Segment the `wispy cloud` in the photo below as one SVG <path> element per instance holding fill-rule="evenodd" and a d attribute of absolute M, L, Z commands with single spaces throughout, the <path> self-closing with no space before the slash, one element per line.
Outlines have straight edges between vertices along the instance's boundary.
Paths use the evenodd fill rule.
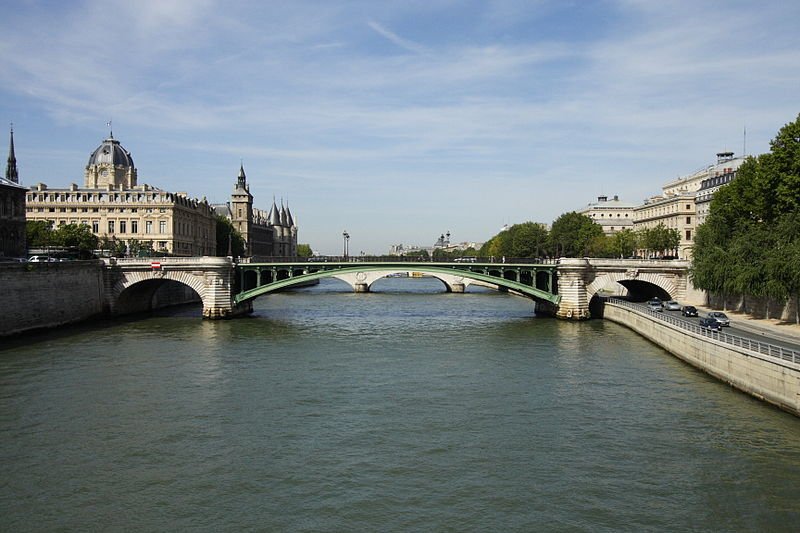
<path fill-rule="evenodd" d="M 370 21 L 366 24 L 377 33 L 385 38 L 392 43 L 401 48 L 414 53 L 423 54 L 427 51 L 425 47 L 412 41 L 402 38 L 382 25 L 374 21 Z"/>
<path fill-rule="evenodd" d="M 229 194 L 226 166 L 237 167 L 241 157 L 266 200 L 275 192 L 291 196 L 309 238 L 323 238 L 330 203 L 349 206 L 355 220 L 360 204 L 373 203 L 388 213 L 395 208 L 375 184 L 409 202 L 409 219 L 422 220 L 414 205 L 446 197 L 440 214 L 452 228 L 479 240 L 498 226 L 498 221 L 547 220 L 586 203 L 601 189 L 635 201 L 658 191 L 661 181 L 702 165 L 723 145 L 739 147 L 743 123 L 748 123 L 748 145 L 764 149 L 777 128 L 797 115 L 796 89 L 800 84 L 800 38 L 792 25 L 800 16 L 800 5 L 772 2 L 723 10 L 704 2 L 674 2 L 668 9 L 638 0 L 571 5 L 547 0 L 471 3 L 436 0 L 402 3 L 344 2 L 295 2 L 288 4 L 253 2 L 113 2 L 95 0 L 54 5 L 50 18 L 34 3 L 9 13 L 0 23 L 0 69 L 4 74 L 0 111 L 20 125 L 19 153 L 25 151 L 23 115 L 40 121 L 36 147 L 50 146 L 48 155 L 29 162 L 43 178 L 75 172 L 56 166 L 65 157 L 52 126 L 84 136 L 90 152 L 109 116 L 114 116 L 115 132 L 135 155 L 142 181 L 153 182 L 148 173 L 166 181 L 157 185 L 223 199 Z M 407 240 L 419 242 L 430 228 L 409 224 Z M 363 222 L 380 252 L 380 223 Z"/>

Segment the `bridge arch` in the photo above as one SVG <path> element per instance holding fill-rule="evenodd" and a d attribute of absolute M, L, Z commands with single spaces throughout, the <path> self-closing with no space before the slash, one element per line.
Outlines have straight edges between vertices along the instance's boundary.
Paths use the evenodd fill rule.
<path fill-rule="evenodd" d="M 303 267 L 302 274 L 297 271 L 287 270 L 292 273 L 285 279 L 278 279 L 274 275 L 272 283 L 264 284 L 254 288 L 244 285 L 234 299 L 237 305 L 252 301 L 259 296 L 324 278 L 333 277 L 346 280 L 359 291 L 358 283 L 363 285 L 363 292 L 367 291 L 370 284 L 389 273 L 404 272 L 419 272 L 441 279 L 452 291 L 462 292 L 466 285 L 478 282 L 530 298 L 541 304 L 544 311 L 554 313 L 560 299 L 558 295 L 536 287 L 534 283 L 527 285 L 519 281 L 519 274 L 507 275 L 508 270 L 535 270 L 534 266 L 508 266 L 504 268 L 499 266 L 430 264 L 424 263 L 386 264 L 352 263 L 316 264 L 311 263 Z M 287 268 L 283 265 L 257 264 L 244 264 L 237 267 L 242 269 L 242 279 L 246 270 L 261 269 L 274 271 Z M 539 268 L 548 268 L 554 271 L 555 267 L 539 265 Z M 529 274 L 528 279 L 533 280 L 537 277 L 533 274 Z"/>
<path fill-rule="evenodd" d="M 674 279 L 655 272 L 607 272 L 596 277 L 591 283 L 586 286 L 587 300 L 591 301 L 594 296 L 603 289 L 614 283 L 618 284 L 625 288 L 628 297 L 638 300 L 644 300 L 656 296 L 663 299 L 671 299 L 676 297 L 678 290 Z"/>
<path fill-rule="evenodd" d="M 110 309 L 111 313 L 116 315 L 150 311 L 154 309 L 154 298 L 158 291 L 168 289 L 171 284 L 187 287 L 193 291 L 205 309 L 207 305 L 206 296 L 206 286 L 202 279 L 186 271 L 149 271 L 141 270 L 127 272 L 114 284 L 111 290 Z"/>

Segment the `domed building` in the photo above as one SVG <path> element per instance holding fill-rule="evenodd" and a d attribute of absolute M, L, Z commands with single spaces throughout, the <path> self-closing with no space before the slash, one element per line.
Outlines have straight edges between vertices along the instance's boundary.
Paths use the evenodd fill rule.
<path fill-rule="evenodd" d="M 146 184 L 138 185 L 137 171 L 130 153 L 111 134 L 91 153 L 84 172 L 84 185 L 81 189 L 74 183 L 65 189 L 49 188 L 43 182 L 31 187 L 27 194 L 26 219 L 31 220 L 48 220 L 56 227 L 67 224 L 85 224 L 105 243 L 129 253 L 147 254 L 152 251 L 181 256 L 215 255 L 216 249 L 216 222 L 213 211 L 206 199 L 192 199 L 185 193 L 173 193 Z"/>

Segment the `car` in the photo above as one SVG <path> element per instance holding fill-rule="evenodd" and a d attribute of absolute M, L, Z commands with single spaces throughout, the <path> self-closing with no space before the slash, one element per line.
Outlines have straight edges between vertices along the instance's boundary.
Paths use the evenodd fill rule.
<path fill-rule="evenodd" d="M 720 332 L 721 327 L 720 323 L 712 317 L 704 317 L 699 320 L 698 324 L 701 328 L 707 330 Z"/>
<path fill-rule="evenodd" d="M 708 312 L 707 316 L 716 320 L 720 325 L 725 327 L 730 325 L 730 320 L 725 313 L 721 312 Z"/>
<path fill-rule="evenodd" d="M 29 257 L 28 262 L 58 262 L 57 258 L 50 257 L 42 255 L 34 255 L 34 256 Z"/>
<path fill-rule="evenodd" d="M 681 310 L 683 316 L 690 317 L 696 317 L 698 316 L 698 312 L 695 306 L 688 305 L 684 306 Z"/>
<path fill-rule="evenodd" d="M 654 299 L 647 302 L 647 306 L 649 310 L 656 312 L 663 312 L 664 308 L 660 300 L 656 299 Z"/>
<path fill-rule="evenodd" d="M 664 309 L 669 311 L 673 311 L 681 310 L 681 306 L 678 302 L 674 300 L 669 300 L 671 301 L 667 301 L 664 305 Z"/>

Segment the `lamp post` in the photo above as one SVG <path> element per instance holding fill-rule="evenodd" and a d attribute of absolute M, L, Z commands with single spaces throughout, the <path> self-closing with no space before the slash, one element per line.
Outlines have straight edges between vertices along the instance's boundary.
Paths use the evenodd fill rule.
<path fill-rule="evenodd" d="M 343 252 L 344 260 L 347 261 L 348 257 L 348 253 L 349 241 L 350 237 L 349 233 L 345 230 L 342 235 L 343 235 Z"/>

